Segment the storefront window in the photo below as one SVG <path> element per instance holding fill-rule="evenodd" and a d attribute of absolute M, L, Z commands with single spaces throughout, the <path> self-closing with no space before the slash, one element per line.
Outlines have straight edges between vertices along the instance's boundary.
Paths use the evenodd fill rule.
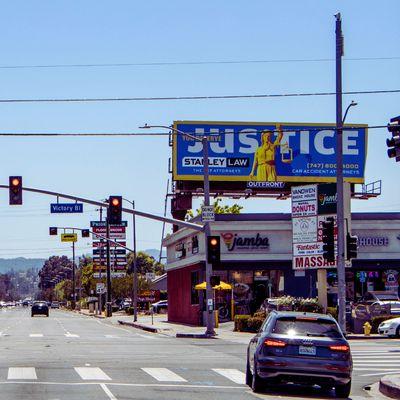
<path fill-rule="evenodd" d="M 199 271 L 195 271 L 191 273 L 191 303 L 192 305 L 199 304 L 199 290 L 196 290 L 195 287 L 199 283 Z"/>

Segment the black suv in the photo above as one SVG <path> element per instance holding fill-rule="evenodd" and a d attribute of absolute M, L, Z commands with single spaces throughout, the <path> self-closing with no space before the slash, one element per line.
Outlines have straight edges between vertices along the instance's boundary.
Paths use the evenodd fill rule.
<path fill-rule="evenodd" d="M 32 306 L 31 309 L 31 316 L 33 317 L 36 315 L 46 315 L 48 318 L 49 314 L 49 308 L 46 302 L 44 301 L 35 301 Z"/>

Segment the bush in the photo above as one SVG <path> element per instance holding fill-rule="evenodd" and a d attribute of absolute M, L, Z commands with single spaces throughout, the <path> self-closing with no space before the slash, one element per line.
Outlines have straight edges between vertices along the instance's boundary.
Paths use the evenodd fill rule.
<path fill-rule="evenodd" d="M 265 319 L 264 317 L 252 317 L 247 320 L 247 331 L 257 333 L 261 327 Z"/>
<path fill-rule="evenodd" d="M 327 307 L 327 314 L 333 315 L 331 316 L 337 320 L 338 320 L 338 315 L 337 308 L 335 307 Z"/>
<path fill-rule="evenodd" d="M 296 308 L 297 311 L 306 312 L 319 313 L 323 311 L 323 307 L 322 306 L 318 301 L 318 299 L 314 298 L 305 298 L 307 299 L 299 298 L 301 299 L 297 299 Z"/>
<path fill-rule="evenodd" d="M 377 333 L 378 326 L 384 321 L 390 319 L 396 318 L 399 316 L 391 315 L 379 315 L 381 316 L 372 317 L 372 319 L 373 320 L 369 321 L 372 326 L 371 333 Z"/>
<path fill-rule="evenodd" d="M 126 314 L 130 315 L 134 315 L 134 309 L 133 307 L 129 307 L 125 309 Z"/>
<path fill-rule="evenodd" d="M 236 315 L 234 319 L 234 331 L 242 332 L 247 331 L 248 327 L 247 323 L 248 321 L 251 317 L 250 315 Z"/>

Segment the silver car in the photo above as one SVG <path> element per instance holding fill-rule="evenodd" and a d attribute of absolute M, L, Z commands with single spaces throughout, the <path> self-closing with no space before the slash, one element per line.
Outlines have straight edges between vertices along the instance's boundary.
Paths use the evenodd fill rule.
<path fill-rule="evenodd" d="M 265 385 L 270 385 L 282 383 L 294 383 L 320 386 L 323 391 L 330 391 L 334 386 L 337 397 L 348 398 L 351 388 L 352 360 L 349 344 L 343 335 L 335 319 L 329 315 L 309 313 L 272 311 L 264 322 L 259 332 L 249 343 L 247 355 L 246 382 L 254 392 L 261 391 Z"/>

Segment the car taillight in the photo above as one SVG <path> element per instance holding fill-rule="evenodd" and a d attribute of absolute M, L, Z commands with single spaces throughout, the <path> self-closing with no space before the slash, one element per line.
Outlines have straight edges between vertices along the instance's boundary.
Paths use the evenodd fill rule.
<path fill-rule="evenodd" d="M 270 347 L 284 347 L 288 344 L 286 342 L 279 340 L 266 339 L 264 342 L 264 345 Z"/>
<path fill-rule="evenodd" d="M 333 345 L 329 346 L 330 350 L 334 351 L 343 352 L 349 352 L 350 349 L 348 345 Z"/>

